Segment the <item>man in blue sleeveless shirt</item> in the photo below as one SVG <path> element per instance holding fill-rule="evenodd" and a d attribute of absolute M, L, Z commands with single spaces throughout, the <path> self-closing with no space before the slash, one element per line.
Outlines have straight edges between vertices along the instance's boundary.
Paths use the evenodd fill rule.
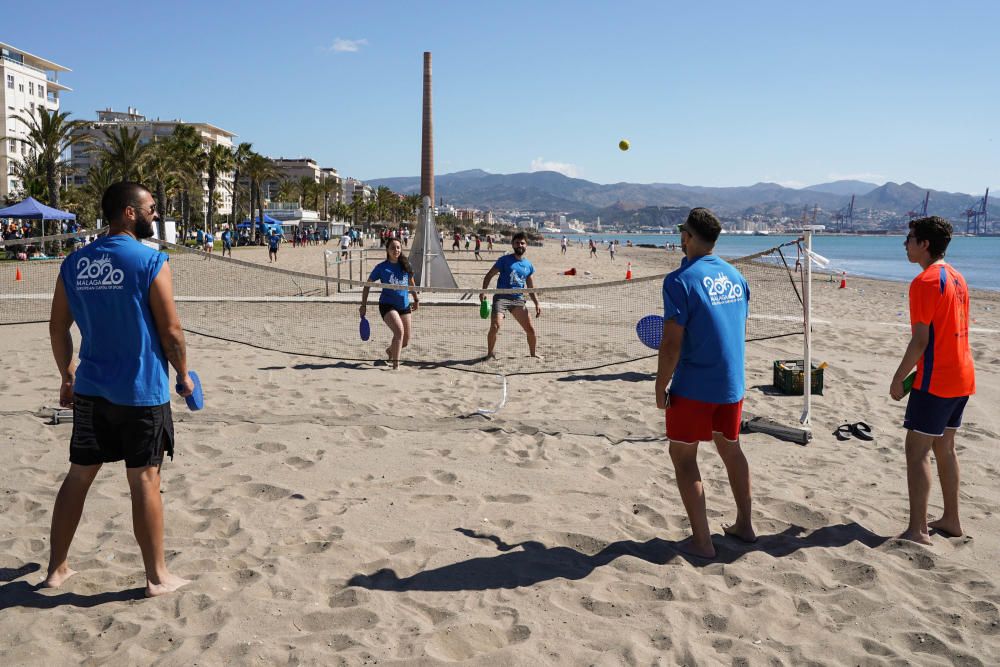
<path fill-rule="evenodd" d="M 725 534 L 751 543 L 757 539 L 751 523 L 751 503 L 749 467 L 739 441 L 744 391 L 745 334 L 749 300 L 749 286 L 738 270 L 712 253 L 721 230 L 720 222 L 707 208 L 694 208 L 680 229 L 681 243 L 685 256 L 680 267 L 665 278 L 663 285 L 664 322 L 655 387 L 657 407 L 666 411 L 666 431 L 678 486 L 694 536 L 681 549 L 696 556 L 712 558 L 716 555 L 707 518 L 704 491 L 697 463 L 698 442 L 713 440 L 726 468 L 737 507 L 737 518 L 733 525 L 724 527 Z"/>
<path fill-rule="evenodd" d="M 527 247 L 527 238 L 524 232 L 516 232 L 511 241 L 513 253 L 500 257 L 484 277 L 481 289 L 488 289 L 493 277 L 498 276 L 497 289 L 534 288 L 533 276 L 534 268 L 531 262 L 525 258 Z M 509 312 L 525 331 L 531 357 L 542 358 L 536 352 L 537 337 L 527 310 L 523 293 L 503 293 L 494 295 L 492 307 L 491 322 L 487 338 L 488 348 L 486 359 L 493 358 L 499 330 L 505 312 Z M 532 291 L 529 296 L 535 307 L 535 318 L 540 317 L 541 309 L 536 294 Z M 485 300 L 485 293 L 480 293 L 480 301 Z"/>
<path fill-rule="evenodd" d="M 131 496 L 135 535 L 141 550 L 147 579 L 146 594 L 151 597 L 171 592 L 189 582 L 168 572 L 163 551 L 163 514 L 160 493 L 160 469 L 165 451 L 173 457 L 173 430 L 167 362 L 175 368 L 181 396 L 190 395 L 194 388 L 187 369 L 185 338 L 175 307 L 171 274 L 166 255 L 139 242 L 152 236 L 157 215 L 152 194 L 140 184 L 125 182 L 111 185 L 102 197 L 103 216 L 111 223 L 108 235 L 71 254 L 62 264 L 53 299 L 50 323 L 51 347 L 61 375 L 60 405 L 74 408 L 74 423 L 70 446 L 70 469 L 59 491 L 53 511 L 50 560 L 45 586 L 57 587 L 76 572 L 68 567 L 67 557 L 89 489 L 103 463 L 124 460 Z M 71 326 L 76 321 L 81 337 L 79 364 L 74 370 Z"/>

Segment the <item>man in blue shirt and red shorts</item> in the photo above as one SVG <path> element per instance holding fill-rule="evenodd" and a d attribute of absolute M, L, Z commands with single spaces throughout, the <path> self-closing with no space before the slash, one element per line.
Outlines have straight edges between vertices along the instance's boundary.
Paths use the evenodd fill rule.
<path fill-rule="evenodd" d="M 681 246 L 686 255 L 681 267 L 668 275 L 663 282 L 664 328 L 659 353 L 655 387 L 657 408 L 666 410 L 666 431 L 678 486 L 692 529 L 692 538 L 681 547 L 684 552 L 704 558 L 714 558 L 716 554 L 708 524 L 703 484 L 697 464 L 698 442 L 713 440 L 726 468 L 737 507 L 736 522 L 724 528 L 725 533 L 746 542 L 757 541 L 751 522 L 750 468 L 739 442 L 744 389 L 745 334 L 749 300 L 749 286 L 738 270 L 712 253 L 721 230 L 720 221 L 706 208 L 694 208 L 680 229 Z"/>

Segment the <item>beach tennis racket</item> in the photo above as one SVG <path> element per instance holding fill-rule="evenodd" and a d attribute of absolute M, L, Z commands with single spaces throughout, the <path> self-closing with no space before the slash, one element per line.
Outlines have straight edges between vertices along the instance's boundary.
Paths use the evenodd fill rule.
<path fill-rule="evenodd" d="M 636 333 L 639 339 L 643 344 L 652 349 L 658 350 L 661 342 L 664 323 L 663 317 L 658 315 L 648 315 L 639 320 L 636 326 Z"/>
<path fill-rule="evenodd" d="M 199 377 L 196 372 L 192 370 L 188 374 L 194 385 L 194 389 L 191 395 L 184 397 L 188 407 L 191 411 L 201 410 L 204 406 L 204 399 L 202 386 Z M 175 388 L 178 393 L 183 389 L 183 385 L 177 384 Z"/>
<path fill-rule="evenodd" d="M 485 299 L 481 301 L 479 314 L 482 319 L 488 319 L 490 316 L 490 305 L 489 301 Z"/>
<path fill-rule="evenodd" d="M 914 383 L 916 371 L 912 371 L 903 381 L 903 394 L 904 396 L 910 393 Z"/>
<path fill-rule="evenodd" d="M 359 325 L 359 334 L 362 341 L 368 341 L 371 334 L 371 330 L 369 322 L 365 317 L 361 317 Z"/>

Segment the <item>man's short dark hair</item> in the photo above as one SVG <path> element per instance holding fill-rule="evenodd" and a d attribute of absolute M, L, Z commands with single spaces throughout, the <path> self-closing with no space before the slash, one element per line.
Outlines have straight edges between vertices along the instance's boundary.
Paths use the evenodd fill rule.
<path fill-rule="evenodd" d="M 140 199 L 144 192 L 149 192 L 148 188 L 136 182 L 122 181 L 111 185 L 104 191 L 101 202 L 101 207 L 104 219 L 110 223 L 119 221 L 124 213 L 125 208 L 130 206 L 138 208 Z"/>
<path fill-rule="evenodd" d="M 721 233 L 721 224 L 717 217 L 708 209 L 703 207 L 698 207 L 691 210 L 685 222 L 680 227 L 693 235 L 706 242 L 714 245 Z"/>
<path fill-rule="evenodd" d="M 912 220 L 908 223 L 914 239 L 919 242 L 925 241 L 929 242 L 928 250 L 932 258 L 936 260 L 943 257 L 951 240 L 953 229 L 950 222 L 938 216 L 931 216 Z"/>
<path fill-rule="evenodd" d="M 527 240 L 527 235 L 523 232 L 516 232 L 511 239 L 512 244 L 519 240 Z"/>

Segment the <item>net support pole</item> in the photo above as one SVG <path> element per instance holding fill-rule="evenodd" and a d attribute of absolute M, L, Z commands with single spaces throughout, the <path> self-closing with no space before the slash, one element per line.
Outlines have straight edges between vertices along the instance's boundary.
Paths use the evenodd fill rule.
<path fill-rule="evenodd" d="M 421 273 L 421 284 L 428 287 L 431 283 L 431 264 L 429 250 L 430 246 L 429 241 L 431 232 L 432 208 L 432 202 L 430 197 L 425 195 L 422 200 L 423 234 L 423 245 Z"/>
<path fill-rule="evenodd" d="M 324 265 L 325 287 L 325 295 L 328 296 L 330 295 L 329 290 L 329 282 L 328 259 L 328 251 L 324 251 Z"/>
<path fill-rule="evenodd" d="M 804 341 L 803 346 L 803 410 L 799 422 L 808 429 L 811 417 L 812 374 L 811 313 L 812 271 L 812 232 L 824 229 L 823 225 L 806 225 L 803 229 L 803 237 L 806 253 L 802 274 L 803 288 L 802 296 L 803 310 Z"/>

